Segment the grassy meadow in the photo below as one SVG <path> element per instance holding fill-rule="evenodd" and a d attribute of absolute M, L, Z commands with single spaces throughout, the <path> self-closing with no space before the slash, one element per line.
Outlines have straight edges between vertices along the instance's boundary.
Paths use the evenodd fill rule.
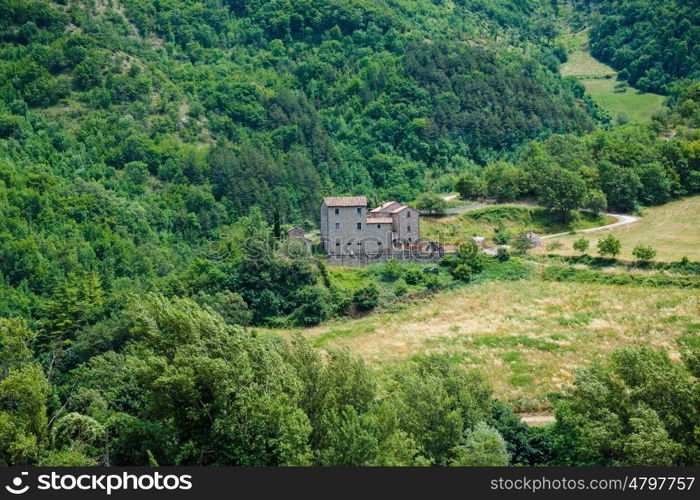
<path fill-rule="evenodd" d="M 597 254 L 596 247 L 598 240 L 609 234 L 613 234 L 620 239 L 622 245 L 620 259 L 633 259 L 632 250 L 638 244 L 652 245 L 657 251 L 656 261 L 677 261 L 686 256 L 692 261 L 700 261 L 700 195 L 671 202 L 661 206 L 645 209 L 639 221 L 631 224 L 593 233 L 564 236 L 545 240 L 547 246 L 558 241 L 563 246 L 554 250 L 545 246 L 533 251 L 539 253 L 555 253 L 567 255 L 577 254 L 572 247 L 574 240 L 583 237 L 590 241 L 590 254 Z"/>
<path fill-rule="evenodd" d="M 655 111 L 664 107 L 664 96 L 640 91 L 629 86 L 623 91 L 614 88 L 619 83 L 617 79 L 617 72 L 611 67 L 594 59 L 588 51 L 588 34 L 585 30 L 578 33 L 567 36 L 564 41 L 569 51 L 569 59 L 561 66 L 560 71 L 563 76 L 573 76 L 580 80 L 585 87 L 587 92 L 599 106 L 611 112 L 614 119 L 624 114 L 630 121 L 643 121 L 649 119 Z"/>
<path fill-rule="evenodd" d="M 440 292 L 420 302 L 386 309 L 360 318 L 331 321 L 316 327 L 299 331 L 319 348 L 344 347 L 362 357 L 381 373 L 413 357 L 436 353 L 447 354 L 454 362 L 483 371 L 492 382 L 496 395 L 522 410 L 547 409 L 547 393 L 559 390 L 572 379 L 573 370 L 626 344 L 641 342 L 667 349 L 677 355 L 677 339 L 691 336 L 695 339 L 700 331 L 700 291 L 669 288 L 653 288 L 575 283 L 544 282 L 536 278 L 526 280 L 486 283 Z"/>

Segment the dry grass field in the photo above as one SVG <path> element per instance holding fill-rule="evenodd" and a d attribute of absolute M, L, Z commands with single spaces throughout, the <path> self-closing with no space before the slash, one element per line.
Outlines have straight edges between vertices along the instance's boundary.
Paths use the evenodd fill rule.
<path fill-rule="evenodd" d="M 430 299 L 393 312 L 385 311 L 357 319 L 337 320 L 301 332 L 316 346 L 322 348 L 341 346 L 362 357 L 380 372 L 412 357 L 435 353 L 449 354 L 453 361 L 483 371 L 492 382 L 496 395 L 525 410 L 547 409 L 546 395 L 571 381 L 573 370 L 625 344 L 644 342 L 657 347 L 664 347 L 677 354 L 676 338 L 700 333 L 700 290 L 665 289 L 589 284 L 545 282 L 535 279 L 514 282 L 493 282 L 439 293 Z"/>
<path fill-rule="evenodd" d="M 632 250 L 638 244 L 652 245 L 658 252 L 656 260 L 663 261 L 676 261 L 686 256 L 693 261 L 700 261 L 700 195 L 676 201 L 657 207 L 646 209 L 638 222 L 624 226 L 592 233 L 575 235 L 567 235 L 546 240 L 546 245 L 557 241 L 562 244 L 562 248 L 554 250 L 548 250 L 545 245 L 536 251 L 540 253 L 558 253 L 570 255 L 576 253 L 572 247 L 574 241 L 579 238 L 584 237 L 590 241 L 590 247 L 589 254 L 597 255 L 596 247 L 598 240 L 608 234 L 613 234 L 621 240 L 622 246 L 621 259 L 633 259 Z"/>

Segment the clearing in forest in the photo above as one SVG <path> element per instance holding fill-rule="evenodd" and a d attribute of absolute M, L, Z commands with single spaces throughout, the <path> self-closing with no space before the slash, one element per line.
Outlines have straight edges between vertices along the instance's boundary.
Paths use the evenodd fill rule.
<path fill-rule="evenodd" d="M 615 88 L 621 82 L 617 80 L 617 72 L 611 67 L 597 60 L 591 56 L 588 50 L 588 30 L 565 37 L 564 42 L 569 51 L 569 59 L 560 68 L 561 76 L 574 76 L 585 86 L 587 92 L 599 106 L 611 112 L 616 121 L 644 121 L 649 119 L 655 111 L 664 108 L 664 96 L 641 91 L 629 86 Z"/>

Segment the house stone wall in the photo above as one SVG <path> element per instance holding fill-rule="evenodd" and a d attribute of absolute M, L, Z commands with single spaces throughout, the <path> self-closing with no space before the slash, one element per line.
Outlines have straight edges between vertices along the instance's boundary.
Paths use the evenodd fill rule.
<path fill-rule="evenodd" d="M 391 215 L 396 229 L 394 237 L 395 238 L 404 243 L 416 243 L 419 239 L 420 232 L 419 229 L 419 223 L 420 215 L 418 211 L 409 207 L 401 211 Z"/>
<path fill-rule="evenodd" d="M 323 248 L 326 253 L 330 253 L 330 247 L 329 243 L 327 239 L 328 229 L 328 206 L 324 200 L 321 205 L 320 212 L 320 227 L 322 243 Z"/>
<path fill-rule="evenodd" d="M 324 247 L 329 254 L 356 254 L 362 246 L 357 244 L 363 238 L 366 222 L 367 211 L 366 207 L 326 207 L 325 202 L 322 206 L 322 237 L 327 241 L 324 241 Z M 326 218 L 325 231 L 323 223 L 324 213 Z M 357 223 L 361 223 L 362 229 L 357 229 Z M 359 215 L 357 212 L 358 208 L 362 211 Z M 339 211 L 338 215 L 334 214 L 336 209 Z M 336 224 L 340 224 L 337 230 Z"/>

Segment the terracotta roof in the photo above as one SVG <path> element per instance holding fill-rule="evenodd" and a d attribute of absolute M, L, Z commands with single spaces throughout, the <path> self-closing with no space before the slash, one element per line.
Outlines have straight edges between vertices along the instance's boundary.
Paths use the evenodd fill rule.
<path fill-rule="evenodd" d="M 391 217 L 371 217 L 366 219 L 366 222 L 370 224 L 388 224 L 393 222 Z"/>
<path fill-rule="evenodd" d="M 396 213 L 400 212 L 408 207 L 404 205 L 401 205 L 401 206 L 391 211 L 390 213 Z"/>
<path fill-rule="evenodd" d="M 324 201 L 328 207 L 348 207 L 367 206 L 367 200 L 365 196 L 359 196 L 357 197 L 325 197 Z"/>
<path fill-rule="evenodd" d="M 390 202 L 386 202 L 380 206 L 375 208 L 370 211 L 371 213 L 375 213 L 384 211 L 390 206 L 398 203 L 394 201 L 388 201 Z"/>
<path fill-rule="evenodd" d="M 287 233 L 297 232 L 301 231 L 303 233 L 307 232 L 302 228 L 298 226 L 293 226 L 287 230 Z"/>

